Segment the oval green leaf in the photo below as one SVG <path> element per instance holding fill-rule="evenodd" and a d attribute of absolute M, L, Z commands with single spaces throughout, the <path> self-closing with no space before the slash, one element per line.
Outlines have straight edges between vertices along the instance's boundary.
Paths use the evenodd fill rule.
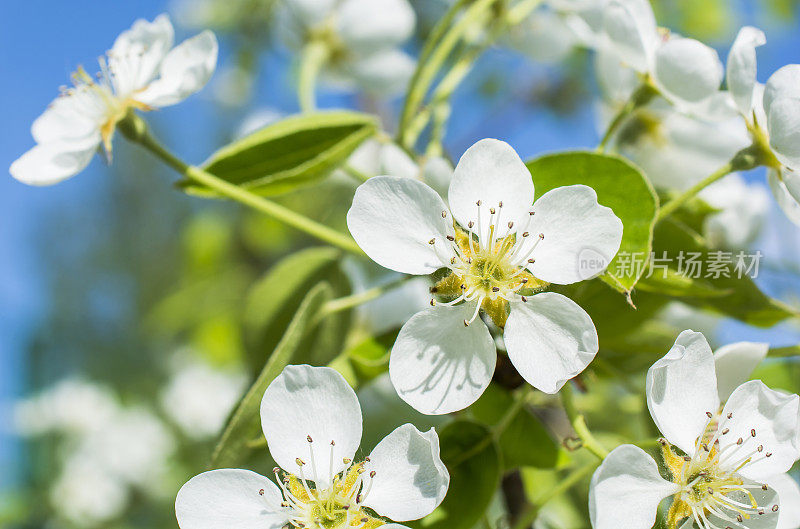
<path fill-rule="evenodd" d="M 537 197 L 554 188 L 564 186 L 582 184 L 593 188 L 597 194 L 599 203 L 612 209 L 623 222 L 624 230 L 619 252 L 609 265 L 606 272 L 601 278 L 621 292 L 630 292 L 644 271 L 629 267 L 630 256 L 638 255 L 646 259 L 651 250 L 653 231 L 658 199 L 651 185 L 637 167 L 621 157 L 590 152 L 577 151 L 546 155 L 528 162 L 527 166 L 532 175 Z"/>
<path fill-rule="evenodd" d="M 344 162 L 357 147 L 377 130 L 377 122 L 373 116 L 349 111 L 334 111 L 292 116 L 270 125 L 231 143 L 215 152 L 203 166 L 204 170 L 220 178 L 263 196 L 282 194 L 315 182 L 324 177 Z M 215 196 L 214 192 L 190 180 L 181 180 L 178 185 L 189 193 L 205 196 Z"/>

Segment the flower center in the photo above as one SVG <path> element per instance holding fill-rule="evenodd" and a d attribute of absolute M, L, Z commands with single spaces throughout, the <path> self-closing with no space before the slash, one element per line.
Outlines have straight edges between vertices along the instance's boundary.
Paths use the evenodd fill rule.
<path fill-rule="evenodd" d="M 463 302 L 476 301 L 476 309 L 471 319 L 465 321 L 465 326 L 473 322 L 482 307 L 498 326 L 504 327 L 507 316 L 508 302 L 517 300 L 528 301 L 525 296 L 547 287 L 546 283 L 534 277 L 524 266 L 535 261 L 532 254 L 544 237 L 543 232 L 532 237 L 527 228 L 535 213 L 530 210 L 525 228 L 521 231 L 514 231 L 514 221 L 504 222 L 502 218 L 503 202 L 489 208 L 480 200 L 475 203 L 477 207 L 475 220 L 470 220 L 465 228 L 456 225 L 456 236 L 448 236 L 445 241 L 434 239 L 428 241 L 451 272 L 430 290 L 452 300 L 440 304 L 448 306 Z M 482 208 L 489 213 L 487 230 L 483 230 L 481 224 Z M 444 210 L 441 215 L 444 222 L 448 222 L 448 213 Z"/>
<path fill-rule="evenodd" d="M 692 516 L 701 529 L 731 529 L 735 527 L 745 527 L 742 522 L 755 516 L 762 516 L 768 511 L 777 512 L 778 505 L 767 506 L 759 504 L 754 492 L 759 489 L 768 490 L 767 486 L 746 481 L 738 472 L 745 467 L 772 455 L 758 440 L 756 430 L 752 429 L 741 437 L 735 437 L 725 423 L 732 418 L 731 412 L 725 417 L 706 412 L 710 419 L 703 436 L 698 439 L 693 457 L 677 455 L 666 440 L 661 440 L 663 456 L 674 482 L 682 487 L 676 494 L 669 512 L 668 524 L 670 528 L 676 527 L 682 519 Z M 709 514 L 722 521 L 724 526 L 709 520 Z M 721 446 L 720 439 L 728 437 L 734 441 Z"/>
<path fill-rule="evenodd" d="M 123 79 L 139 73 L 135 71 L 124 73 L 124 66 L 129 63 L 134 64 L 138 61 L 126 58 L 111 58 L 107 61 L 102 56 L 99 60 L 101 68 L 96 81 L 81 66 L 73 73 L 72 78 L 74 88 L 62 88 L 62 96 L 70 97 L 75 103 L 77 111 L 82 115 L 92 120 L 97 124 L 107 156 L 110 156 L 112 138 L 118 122 L 125 118 L 131 109 L 146 111 L 153 109 L 133 98 L 135 91 L 124 90 Z"/>
<path fill-rule="evenodd" d="M 289 523 L 287 527 L 327 529 L 353 528 L 358 529 L 374 529 L 386 523 L 364 508 L 363 504 L 370 491 L 376 471 L 366 472 L 365 465 L 370 459 L 355 464 L 345 457 L 342 461 L 348 468 L 337 474 L 333 474 L 335 442 L 331 441 L 331 454 L 328 485 L 324 485 L 320 480 L 314 457 L 312 437 L 308 436 L 310 456 L 308 460 L 297 458 L 298 472 L 293 474 L 274 468 L 276 480 L 281 489 L 284 501 L 280 505 L 287 510 Z M 312 475 L 306 476 L 309 461 Z"/>

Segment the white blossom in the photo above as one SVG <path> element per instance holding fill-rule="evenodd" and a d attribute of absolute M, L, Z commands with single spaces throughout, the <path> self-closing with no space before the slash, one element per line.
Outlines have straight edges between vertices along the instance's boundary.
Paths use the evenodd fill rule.
<path fill-rule="evenodd" d="M 615 54 L 620 62 L 638 73 L 643 81 L 652 85 L 666 99 L 682 111 L 688 113 L 702 113 L 707 105 L 712 104 L 717 96 L 723 76 L 723 66 L 715 50 L 697 40 L 683 37 L 658 28 L 649 0 L 611 0 L 603 10 L 604 45 Z"/>
<path fill-rule="evenodd" d="M 756 48 L 766 43 L 766 38 L 763 32 L 755 27 L 745 26 L 739 32 L 731 48 L 727 64 L 727 84 L 739 111 L 744 118 L 755 144 L 763 149 L 769 169 L 769 184 L 780 207 L 795 224 L 800 224 L 800 64 L 786 65 L 772 74 L 765 86 L 757 82 L 756 75 L 757 68 Z"/>
<path fill-rule="evenodd" d="M 173 48 L 174 30 L 167 15 L 160 15 L 152 22 L 137 20 L 130 29 L 119 35 L 107 56 L 99 59 L 101 71 L 96 80 L 81 67 L 72 76 L 74 87 L 63 89 L 62 93 L 33 124 L 31 131 L 36 145 L 11 164 L 10 173 L 17 179 L 30 185 L 51 185 L 75 175 L 87 166 L 98 148 L 103 147 L 110 160 L 113 136 L 118 123 L 134 110 L 146 111 L 175 104 L 201 89 L 213 73 L 217 58 L 217 42 L 214 34 L 206 30 Z"/>
<path fill-rule="evenodd" d="M 669 481 L 661 476 L 656 461 L 640 448 L 632 445 L 622 445 L 611 452 L 593 476 L 590 489 L 590 516 L 594 529 L 647 529 L 654 523 L 658 506 L 664 498 L 673 496 L 668 518 L 669 527 L 710 529 L 739 528 L 776 528 L 782 505 L 795 503 L 800 499 L 787 488 L 782 498 L 770 484 L 781 479 L 799 457 L 798 440 L 800 413 L 797 396 L 769 389 L 759 380 L 743 382 L 766 354 L 767 344 L 739 343 L 722 348 L 714 355 L 701 332 L 685 331 L 680 334 L 671 350 L 648 370 L 646 386 L 647 402 L 652 418 L 663 435 L 661 446 Z"/>
<path fill-rule="evenodd" d="M 617 150 L 640 166 L 654 186 L 665 189 L 686 190 L 732 159 L 736 154 L 751 143 L 746 126 L 734 110 L 733 98 L 726 92 L 717 92 L 701 106 L 694 106 L 690 114 L 662 98 L 655 98 L 635 110 L 622 124 L 611 140 Z M 616 114 L 625 106 L 641 82 L 639 74 L 622 63 L 615 52 L 600 47 L 595 54 L 595 69 L 602 98 L 599 106 L 599 126 L 601 135 Z"/>
<path fill-rule="evenodd" d="M 400 426 L 382 440 L 362 462 L 354 460 L 362 436 L 362 415 L 356 394 L 339 373 L 328 367 L 288 366 L 267 388 L 261 404 L 262 426 L 271 455 L 279 466 L 274 469 L 275 482 L 248 470 L 227 469 L 213 470 L 194 477 L 181 488 L 176 499 L 176 513 L 180 529 L 228 529 L 232 527 L 259 527 L 277 529 L 288 525 L 304 529 L 373 528 L 379 526 L 396 529 L 402 526 L 375 517 L 371 513 L 397 521 L 416 520 L 432 512 L 442 501 L 449 485 L 449 474 L 440 459 L 438 437 L 435 431 L 421 432 L 410 424 Z"/>
<path fill-rule="evenodd" d="M 105 386 L 79 378 L 65 378 L 54 385 L 16 404 L 14 412 L 15 429 L 25 436 L 37 436 L 50 433 L 63 433 L 82 435 L 99 428 L 108 423 L 119 410 L 119 404 L 113 392 Z"/>
<path fill-rule="evenodd" d="M 247 381 L 244 373 L 229 369 L 215 368 L 205 362 L 193 360 L 176 368 L 174 373 L 161 393 L 160 400 L 162 409 L 187 437 L 194 439 L 202 439 L 215 436 L 220 432 L 230 412 L 242 396 Z"/>
<path fill-rule="evenodd" d="M 589 364 L 598 348 L 596 331 L 588 314 L 567 297 L 554 293 L 538 293 L 550 283 L 569 284 L 588 279 L 603 271 L 582 269 L 580 256 L 589 252 L 607 265 L 618 251 L 622 235 L 622 223 L 609 208 L 598 205 L 595 192 L 585 185 L 568 186 L 551 190 L 534 202 L 534 186 L 528 169 L 508 144 L 487 138 L 470 147 L 460 159 L 449 187 L 449 208 L 434 190 L 415 179 L 387 176 L 375 176 L 359 187 L 347 216 L 349 230 L 361 248 L 378 264 L 401 273 L 425 276 L 443 268 L 450 273 L 435 286 L 435 292 L 451 299 L 414 315 L 402 328 L 390 355 L 390 376 L 400 396 L 416 409 L 427 414 L 443 414 L 464 408 L 476 400 L 488 385 L 495 367 L 497 349 L 485 324 L 472 325 L 482 309 L 503 331 L 509 357 L 524 378 L 538 389 L 552 394 Z"/>
<path fill-rule="evenodd" d="M 720 211 L 708 215 L 704 222 L 704 233 L 711 246 L 720 248 L 745 249 L 759 236 L 769 210 L 769 195 L 764 185 L 756 183 L 747 183 L 741 175 L 734 173 L 706 187 L 699 193 L 699 197 Z"/>
<path fill-rule="evenodd" d="M 413 35 L 416 19 L 415 13 L 407 0 L 279 0 L 277 15 L 277 29 L 288 45 L 297 50 L 313 40 L 324 43 L 328 50 L 329 59 L 326 63 L 325 73 L 330 84 L 349 89 L 356 86 L 373 93 L 391 95 L 399 92 L 405 87 L 415 68 L 415 61 L 399 47 Z"/>

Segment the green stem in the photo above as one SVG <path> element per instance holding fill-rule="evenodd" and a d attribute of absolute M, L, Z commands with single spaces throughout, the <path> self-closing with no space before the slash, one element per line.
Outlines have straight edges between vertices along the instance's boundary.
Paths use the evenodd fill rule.
<path fill-rule="evenodd" d="M 656 218 L 657 222 L 669 216 L 679 208 L 693 198 L 706 187 L 734 171 L 735 170 L 732 161 L 722 167 L 675 198 L 664 204 L 659 210 Z"/>
<path fill-rule="evenodd" d="M 528 529 L 535 521 L 544 505 L 551 500 L 556 498 L 567 492 L 571 488 L 582 481 L 592 473 L 599 464 L 599 462 L 592 462 L 574 470 L 563 479 L 559 481 L 556 486 L 534 499 L 531 506 L 522 514 L 511 529 Z"/>
<path fill-rule="evenodd" d="M 448 57 L 470 26 L 480 19 L 485 13 L 497 0 L 475 0 L 466 10 L 461 18 L 444 33 L 444 21 L 449 25 L 463 5 L 467 3 L 463 1 L 457 2 L 448 12 L 429 38 L 429 42 L 434 42 L 429 51 L 427 44 L 411 82 L 409 88 L 402 112 L 398 129 L 398 141 L 404 148 L 412 148 L 412 142 L 407 130 L 424 99 L 437 74 Z M 441 40 L 437 41 L 441 35 Z"/>
<path fill-rule="evenodd" d="M 573 396 L 573 391 L 570 383 L 567 383 L 562 389 L 560 393 L 565 411 L 579 439 L 581 440 L 582 446 L 588 450 L 602 461 L 608 455 L 608 451 L 596 440 L 586 424 L 584 416 L 578 412 L 574 405 Z"/>
<path fill-rule="evenodd" d="M 132 115 L 120 124 L 120 131 L 131 140 L 143 146 L 180 174 L 222 195 L 246 205 L 333 246 L 358 255 L 365 255 L 352 238 L 317 222 L 286 207 L 266 199 L 219 178 L 199 168 L 185 163 L 169 151 L 149 133 L 146 123 L 138 116 Z"/>
<path fill-rule="evenodd" d="M 331 300 L 325 303 L 321 308 L 319 313 L 320 317 L 324 317 L 334 313 L 352 308 L 376 299 L 385 293 L 403 284 L 415 276 L 402 276 L 402 277 L 382 285 L 354 294 Z"/>
<path fill-rule="evenodd" d="M 329 48 L 324 42 L 312 39 L 305 46 L 302 53 L 299 73 L 298 88 L 298 97 L 301 110 L 306 113 L 314 111 L 316 107 L 315 89 L 317 76 L 330 55 Z"/>
<path fill-rule="evenodd" d="M 493 434 L 497 440 L 502 435 L 525 404 L 532 391 L 532 387 L 527 384 L 520 389 L 513 402 L 501 419 L 493 426 Z"/>
<path fill-rule="evenodd" d="M 598 152 L 604 152 L 608 143 L 621 125 L 631 113 L 651 100 L 657 93 L 657 92 L 649 82 L 645 81 L 633 92 L 628 100 L 625 104 L 617 113 L 609 124 L 598 146 Z"/>

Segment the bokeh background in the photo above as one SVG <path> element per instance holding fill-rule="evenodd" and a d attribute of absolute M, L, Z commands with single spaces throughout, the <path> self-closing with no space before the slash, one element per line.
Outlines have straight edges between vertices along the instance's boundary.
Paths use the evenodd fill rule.
<path fill-rule="evenodd" d="M 59 501 L 125 505 L 102 521 L 106 527 L 173 527 L 171 501 L 183 479 L 201 470 L 216 431 L 248 379 L 237 325 L 245 290 L 278 256 L 314 242 L 234 205 L 188 197 L 173 187 L 176 176 L 138 149 L 116 141 L 114 165 L 107 167 L 98 156 L 81 175 L 51 188 L 30 188 L 6 176 L 0 185 L 0 527 L 92 527 L 88 516 L 58 513 Z M 29 127 L 79 63 L 92 70 L 98 58 L 135 19 L 171 12 L 179 41 L 193 34 L 208 19 L 221 41 L 219 67 L 208 88 L 184 103 L 147 116 L 155 131 L 184 159 L 198 163 L 246 126 L 297 111 L 294 58 L 273 39 L 264 7 L 259 0 L 101 2 L 81 0 L 50 2 L 0 2 L 0 63 L 4 82 L 0 84 L 3 118 L 0 164 L 5 167 L 32 145 Z M 500 45 L 486 54 L 455 96 L 446 149 L 455 159 L 478 138 L 497 137 L 510 142 L 524 158 L 559 149 L 592 148 L 598 143 L 594 82 L 588 54 L 578 50 L 554 64 L 540 62 Z M 769 44 L 759 50 L 759 81 L 786 63 L 800 62 L 800 30 L 797 0 L 659 0 L 654 3 L 660 24 L 715 45 L 723 60 L 739 26 L 752 23 L 766 30 Z M 800 302 L 800 233 L 777 211 L 771 211 L 764 235 L 752 246 L 765 254 L 758 283 L 769 294 L 797 306 Z M 333 182 L 311 197 L 306 194 L 281 199 L 340 228 L 351 190 Z M 776 346 L 800 343 L 800 330 L 789 323 L 766 331 L 727 321 L 708 321 L 716 344 L 744 339 L 769 341 Z M 359 108 L 379 113 L 391 131 L 399 102 L 321 90 L 319 106 Z M 77 463 L 71 479 L 62 479 L 66 460 L 80 451 L 108 451 L 130 491 Z M 125 425 L 103 438 L 84 440 L 71 429 L 99 419 Z M 420 40 L 445 3 L 438 0 L 417 0 Z M 191 405 L 210 388 L 217 388 L 213 402 L 198 405 L 217 409 L 207 425 Z M 117 460 L 127 442 L 139 456 L 139 475 Z M 759 170 L 747 175 L 748 180 L 764 182 Z"/>

